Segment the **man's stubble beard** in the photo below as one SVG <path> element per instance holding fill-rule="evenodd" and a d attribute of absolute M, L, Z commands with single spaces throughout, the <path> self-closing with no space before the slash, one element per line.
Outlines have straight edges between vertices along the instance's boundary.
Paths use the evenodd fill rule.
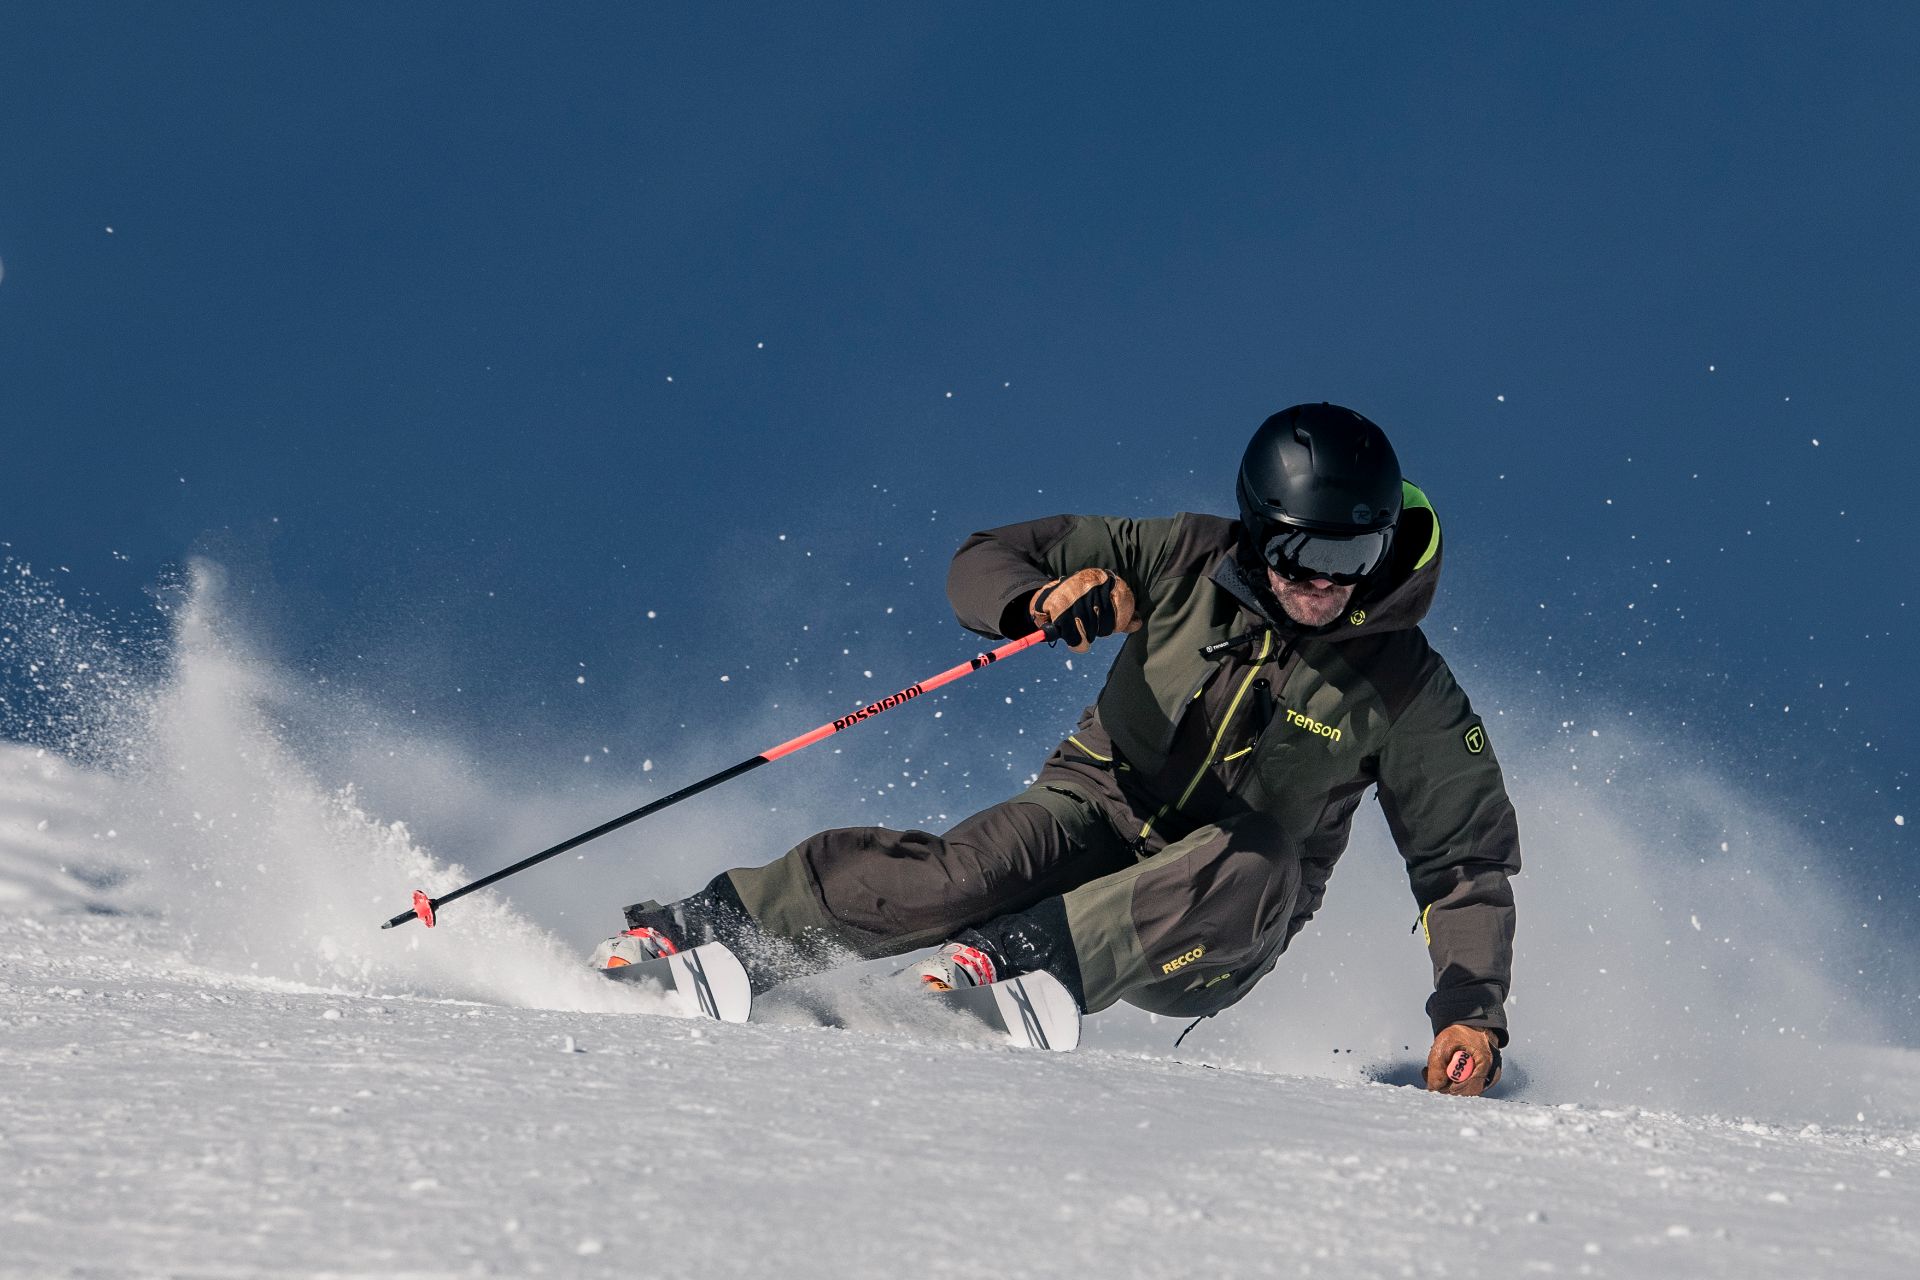
<path fill-rule="evenodd" d="M 1286 616 L 1301 626 L 1318 627 L 1331 622 L 1345 610 L 1354 592 L 1353 585 L 1334 585 L 1324 589 L 1315 589 L 1308 585 L 1289 582 L 1270 568 L 1267 572 L 1270 591 Z"/>

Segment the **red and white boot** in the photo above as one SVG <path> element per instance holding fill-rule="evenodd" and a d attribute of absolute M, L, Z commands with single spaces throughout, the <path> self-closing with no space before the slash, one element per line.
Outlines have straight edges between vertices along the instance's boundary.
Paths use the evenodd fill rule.
<path fill-rule="evenodd" d="M 661 930 L 640 926 L 599 943 L 590 962 L 593 968 L 612 969 L 676 954 L 680 949 L 668 935 Z"/>
<path fill-rule="evenodd" d="M 998 977 L 994 961 L 985 951 L 975 946 L 950 941 L 941 947 L 934 955 L 909 968 L 906 974 L 917 979 L 924 989 L 943 991 L 988 985 L 996 981 Z"/>

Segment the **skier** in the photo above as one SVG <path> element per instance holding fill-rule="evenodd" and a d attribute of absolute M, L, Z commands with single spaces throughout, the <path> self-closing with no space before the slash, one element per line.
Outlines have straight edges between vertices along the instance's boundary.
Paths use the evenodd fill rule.
<path fill-rule="evenodd" d="M 943 836 L 867 826 L 820 832 L 768 865 L 733 869 L 684 900 L 627 907 L 628 931 L 601 944 L 595 964 L 627 964 L 718 939 L 742 957 L 756 990 L 846 959 L 940 948 L 911 972 L 936 989 L 979 985 L 1046 970 L 1090 1013 L 1122 1001 L 1160 1014 L 1209 1017 L 1244 997 L 1316 912 L 1365 790 L 1374 787 L 1405 862 L 1434 969 L 1427 1088 L 1476 1096 L 1498 1079 L 1515 914 L 1509 879 L 1520 867 L 1516 820 L 1486 728 L 1418 626 L 1435 595 L 1441 560 L 1441 527 L 1426 496 L 1402 477 L 1396 453 L 1378 425 L 1345 407 L 1308 403 L 1268 417 L 1248 443 L 1237 478 L 1239 521 L 1190 513 L 1155 519 L 1056 516 L 972 534 L 953 559 L 947 591 L 961 623 L 982 636 L 1015 638 L 1052 624 L 1077 654 L 1111 633 L 1127 636 L 1098 699 L 1024 792 L 964 820 Z"/>

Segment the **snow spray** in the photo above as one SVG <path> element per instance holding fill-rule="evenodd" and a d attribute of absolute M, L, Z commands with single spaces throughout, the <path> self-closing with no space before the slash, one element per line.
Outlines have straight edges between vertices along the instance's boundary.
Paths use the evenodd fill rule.
<path fill-rule="evenodd" d="M 117 658 L 113 637 L 51 593 L 10 589 L 0 610 L 8 663 L 22 665 L 41 696 L 29 714 L 21 697 L 8 707 L 8 735 L 48 742 L 53 749 L 5 744 L 0 828 L 30 824 L 41 835 L 46 800 L 64 798 L 71 811 L 60 826 L 92 829 L 91 854 L 82 861 L 70 830 L 63 845 L 27 846 L 0 835 L 0 869 L 59 856 L 99 888 L 84 903 L 91 911 L 123 913 L 146 945 L 145 918 L 159 917 L 164 941 L 152 964 L 186 963 L 273 980 L 385 994 L 421 994 L 563 1009 L 633 1009 L 651 997 L 609 984 L 583 967 L 577 955 L 498 900 L 475 899 L 460 932 L 429 947 L 367 930 L 365 914 L 398 883 L 450 888 L 466 878 L 461 866 L 433 858 L 399 821 L 382 821 L 365 811 L 352 784 L 326 785 L 291 743 L 296 681 L 249 649 L 222 624 L 218 568 L 200 562 L 168 610 L 172 636 L 159 652 Z M 72 886 L 61 898 L 43 890 L 38 907 L 72 906 Z"/>

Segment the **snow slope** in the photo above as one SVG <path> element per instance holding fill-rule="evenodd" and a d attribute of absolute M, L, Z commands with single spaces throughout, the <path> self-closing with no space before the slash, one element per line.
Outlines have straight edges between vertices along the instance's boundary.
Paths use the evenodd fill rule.
<path fill-rule="evenodd" d="M 1389 849 L 1363 829 L 1319 920 L 1259 993 L 1170 1053 L 1176 1027 L 1125 1012 L 1099 1016 L 1075 1055 L 1021 1054 L 980 1041 L 865 967 L 770 995 L 760 1024 L 735 1028 L 662 1017 L 648 997 L 581 970 L 582 940 L 608 923 L 539 912 L 539 889 L 465 899 L 434 929 L 377 930 L 416 883 L 438 892 L 468 877 L 294 747 L 284 678 L 223 635 L 203 593 L 182 610 L 165 672 L 128 671 L 64 615 L 37 632 L 36 679 L 106 694 L 80 700 L 65 754 L 0 742 L 0 1275 L 548 1274 L 823 1275 L 1326 1275 L 1909 1276 L 1920 1272 L 1920 1057 L 1895 1034 L 1904 1005 L 1881 999 L 1842 941 L 1859 928 L 1806 871 L 1763 852 L 1794 843 L 1760 811 L 1694 772 L 1630 788 L 1659 810 L 1654 824 L 1606 790 L 1569 790 L 1525 768 L 1516 781 L 1533 873 L 1523 879 L 1516 1047 L 1498 1097 L 1447 1100 L 1408 1087 L 1424 1048 L 1418 996 L 1427 975 Z M 725 854 L 761 816 L 738 801 L 701 811 Z M 345 783 L 409 766 L 360 733 Z M 485 810 L 514 815 L 523 798 L 498 795 Z M 485 789 L 452 779 L 463 805 Z M 1891 975 L 1910 1001 L 1910 966 Z"/>
<path fill-rule="evenodd" d="M 0 1231 L 5 1275 L 281 1274 L 746 1275 L 1316 1275 L 1911 1276 L 1920 1262 L 1920 1131 L 1779 1126 L 1647 1111 L 1436 1098 L 1411 1088 L 1221 1069 L 1095 1050 L 1067 1056 L 1016 1052 L 929 1029 L 888 1034 L 787 1025 L 726 1026 L 628 1013 L 533 1009 L 435 998 L 351 995 L 167 964 L 164 921 L 62 915 L 0 919 Z M 1911 1060 L 1891 1063 L 1911 1089 L 1920 1079 Z"/>

